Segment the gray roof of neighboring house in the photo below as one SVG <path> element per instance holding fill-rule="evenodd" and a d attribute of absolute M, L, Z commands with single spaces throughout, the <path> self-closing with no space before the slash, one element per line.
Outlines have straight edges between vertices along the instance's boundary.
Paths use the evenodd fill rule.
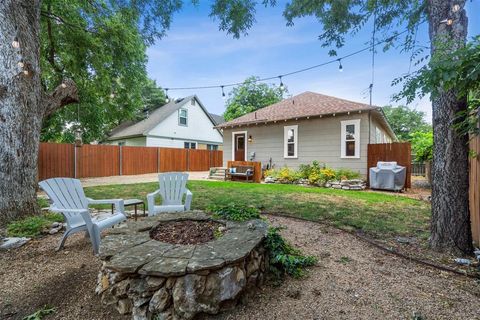
<path fill-rule="evenodd" d="M 214 120 L 216 124 L 217 125 L 221 124 L 225 122 L 225 118 L 224 120 L 223 116 L 210 113 L 210 115 Z"/>
<path fill-rule="evenodd" d="M 107 140 L 115 140 L 129 137 L 144 136 L 156 126 L 177 110 L 193 99 L 195 99 L 200 106 L 211 121 L 213 125 L 212 127 L 218 125 L 217 121 L 212 116 L 205 108 L 196 95 L 192 95 L 187 97 L 173 100 L 163 106 L 156 109 L 145 119 L 138 121 L 127 121 L 121 124 L 112 130 Z"/>

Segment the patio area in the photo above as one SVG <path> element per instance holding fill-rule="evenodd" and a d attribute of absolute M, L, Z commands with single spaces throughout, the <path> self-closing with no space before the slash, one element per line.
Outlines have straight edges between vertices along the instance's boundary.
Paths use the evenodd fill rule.
<path fill-rule="evenodd" d="M 427 319 L 474 319 L 480 306 L 478 298 L 480 291 L 475 280 L 420 265 L 387 253 L 360 241 L 355 237 L 340 230 L 315 223 L 286 218 L 266 216 L 274 226 L 288 226 L 282 233 L 286 239 L 306 253 L 317 256 L 320 263 L 310 269 L 307 276 L 299 279 L 289 278 L 279 287 L 268 285 L 257 291 L 234 310 L 214 316 L 201 315 L 200 319 L 320 319 L 325 318 L 348 319 L 411 319 L 415 315 Z M 20 249 L 1 253 L 2 268 L 0 272 L 0 318 L 5 319 L 20 319 L 47 305 L 56 308 L 56 312 L 45 319 L 130 319 L 132 316 L 120 316 L 114 308 L 102 305 L 94 291 L 101 263 L 91 252 L 91 244 L 81 234 L 70 237 L 66 248 L 59 252 L 53 251 L 61 235 L 54 235 L 32 241 Z"/>

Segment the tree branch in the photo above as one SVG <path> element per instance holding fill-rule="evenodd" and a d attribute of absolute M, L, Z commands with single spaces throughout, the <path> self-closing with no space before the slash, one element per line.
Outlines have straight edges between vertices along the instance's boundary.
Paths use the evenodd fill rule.
<path fill-rule="evenodd" d="M 78 102 L 79 100 L 77 87 L 74 81 L 70 79 L 65 79 L 62 84 L 56 87 L 56 89 L 45 97 L 45 116 L 49 116 L 56 111 L 69 104 Z"/>
<path fill-rule="evenodd" d="M 60 74 L 62 74 L 63 70 L 63 68 L 58 67 L 56 63 L 55 62 L 55 50 L 53 37 L 52 30 L 52 24 L 50 19 L 47 19 L 47 33 L 49 40 L 49 49 L 47 55 L 47 59 L 52 67 L 56 71 Z M 48 6 L 48 13 L 51 14 L 50 9 L 50 3 Z"/>
<path fill-rule="evenodd" d="M 84 28 L 81 26 L 70 23 L 66 21 L 61 17 L 52 13 L 44 11 L 41 11 L 41 16 L 45 17 L 45 18 L 53 20 L 59 23 L 67 26 L 71 28 L 74 28 L 79 29 L 85 32 L 94 34 L 98 33 L 94 30 L 92 30 Z"/>

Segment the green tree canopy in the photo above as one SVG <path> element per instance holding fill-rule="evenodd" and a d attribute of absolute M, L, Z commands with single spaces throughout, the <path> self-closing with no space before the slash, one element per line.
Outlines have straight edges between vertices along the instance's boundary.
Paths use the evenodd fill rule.
<path fill-rule="evenodd" d="M 282 100 L 285 89 L 276 86 L 258 82 L 256 77 L 249 77 L 239 86 L 234 88 L 229 94 L 229 98 L 226 103 L 227 107 L 223 115 L 226 121 L 230 121 L 243 115 L 257 110 L 280 101 Z"/>
<path fill-rule="evenodd" d="M 421 131 L 422 132 L 426 131 L 431 130 L 431 125 L 426 122 L 424 118 L 426 113 L 420 111 L 409 108 L 405 106 L 385 106 L 383 110 L 393 130 L 397 137 L 401 141 L 409 141 L 413 132 Z"/>
<path fill-rule="evenodd" d="M 427 131 L 418 131 L 411 134 L 412 151 L 415 155 L 415 161 L 420 162 L 431 161 L 433 157 L 433 130 Z"/>

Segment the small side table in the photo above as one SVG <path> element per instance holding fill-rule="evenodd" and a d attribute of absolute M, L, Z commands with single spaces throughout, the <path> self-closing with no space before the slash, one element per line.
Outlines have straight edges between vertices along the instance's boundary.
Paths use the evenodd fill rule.
<path fill-rule="evenodd" d="M 146 214 L 145 209 L 145 202 L 139 199 L 127 199 L 125 200 L 124 201 L 124 207 L 130 206 L 134 206 L 134 218 L 136 222 L 138 216 L 137 211 L 137 207 L 138 205 L 142 205 L 143 207 L 143 216 L 147 215 Z M 112 215 L 114 212 L 114 206 L 112 203 Z"/>

